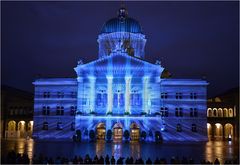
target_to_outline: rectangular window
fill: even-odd
[[[59,98],[64,98],[64,92],[57,92],[58,99]]]
[[[168,117],[168,108],[166,107],[161,107],[160,114],[162,117]]]
[[[77,96],[77,92],[71,92],[71,96],[72,98],[76,98]]]
[[[161,99],[167,99],[168,97],[168,93],[161,93]]]
[[[182,108],[175,108],[175,116],[178,117],[183,117],[183,115]]]
[[[43,98],[50,98],[50,92],[43,92]]]
[[[182,93],[176,93],[176,99],[182,99]]]
[[[196,124],[192,124],[192,132],[197,132],[197,129]]]
[[[195,93],[190,93],[190,98],[193,99],[197,99],[197,94]]]
[[[190,117],[197,117],[198,115],[198,113],[197,108],[190,108]]]

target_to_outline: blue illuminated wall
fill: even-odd
[[[71,139],[76,134],[76,130],[82,131],[82,139],[87,141],[89,136],[86,132],[93,130],[97,133],[97,129],[99,125],[104,125],[105,130],[113,130],[116,123],[123,131],[128,130],[131,134],[131,128],[132,124],[136,125],[140,133],[143,131],[147,132],[147,141],[154,141],[154,135],[159,130],[164,141],[207,141],[206,94],[207,96],[206,88],[208,84],[205,80],[191,79],[182,79],[160,78],[164,69],[158,60],[155,65],[144,60],[144,49],[146,41],[145,36],[142,32],[139,23],[133,19],[125,18],[120,13],[119,17],[106,22],[98,38],[99,48],[99,58],[91,62],[85,64],[80,60],[74,69],[77,75],[76,78],[54,78],[38,79],[33,83],[35,87],[34,110],[34,137],[40,139]],[[152,137],[148,134],[152,131]]]

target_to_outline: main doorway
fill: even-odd
[[[139,127],[136,123],[132,123],[130,127],[130,131],[131,129],[130,133],[131,141],[139,141],[140,135],[140,131]]]
[[[97,126],[97,139],[100,140],[105,140],[106,131],[105,124],[103,123],[99,123]]]
[[[121,141],[122,140],[123,132],[121,123],[116,123],[113,127],[113,140],[117,141]]]

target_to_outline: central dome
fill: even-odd
[[[113,18],[109,20],[104,24],[102,28],[101,33],[105,33],[122,32],[138,33],[142,33],[142,30],[140,25],[137,20],[133,19],[134,18],[129,18],[127,15],[127,10],[124,8],[120,8],[118,13],[118,17],[117,18]]]

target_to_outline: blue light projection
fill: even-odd
[[[94,139],[103,139],[124,140],[123,132],[128,130],[131,140],[142,140],[141,134],[146,133],[145,141],[154,141],[158,140],[169,141],[203,141],[207,140],[206,102],[206,87],[208,83],[203,80],[160,78],[164,69],[158,60],[155,65],[144,60],[144,50],[146,39],[141,30],[137,30],[136,21],[131,22],[132,19],[128,19],[127,24],[121,15],[121,21],[118,17],[110,23],[106,22],[102,33],[98,36],[99,50],[99,59],[85,64],[80,60],[74,69],[78,78],[72,78],[38,79],[34,82],[35,88],[34,121],[34,137],[41,139],[71,139],[80,131],[82,140],[90,140],[89,132],[92,130],[95,132]],[[50,106],[50,114],[46,115],[42,113],[42,106]],[[193,117],[189,116],[191,107],[197,109],[198,116]],[[64,115],[56,114],[56,106],[64,107]],[[50,98],[42,98],[44,92],[50,92]],[[57,95],[58,91],[64,93],[64,97],[58,98]],[[190,94],[196,92],[196,99],[191,99]],[[183,115],[176,115],[176,110],[181,109]],[[77,107],[76,113],[72,113],[70,107]],[[197,131],[192,131],[192,125],[196,126]],[[43,123],[48,126],[48,129],[43,129]],[[70,96],[72,92],[77,92],[76,96]],[[112,136],[108,137],[107,132],[112,132]],[[121,28],[118,27],[119,21],[121,22]],[[175,95],[181,93],[181,98]],[[59,123],[61,123],[61,129],[59,129]]]

